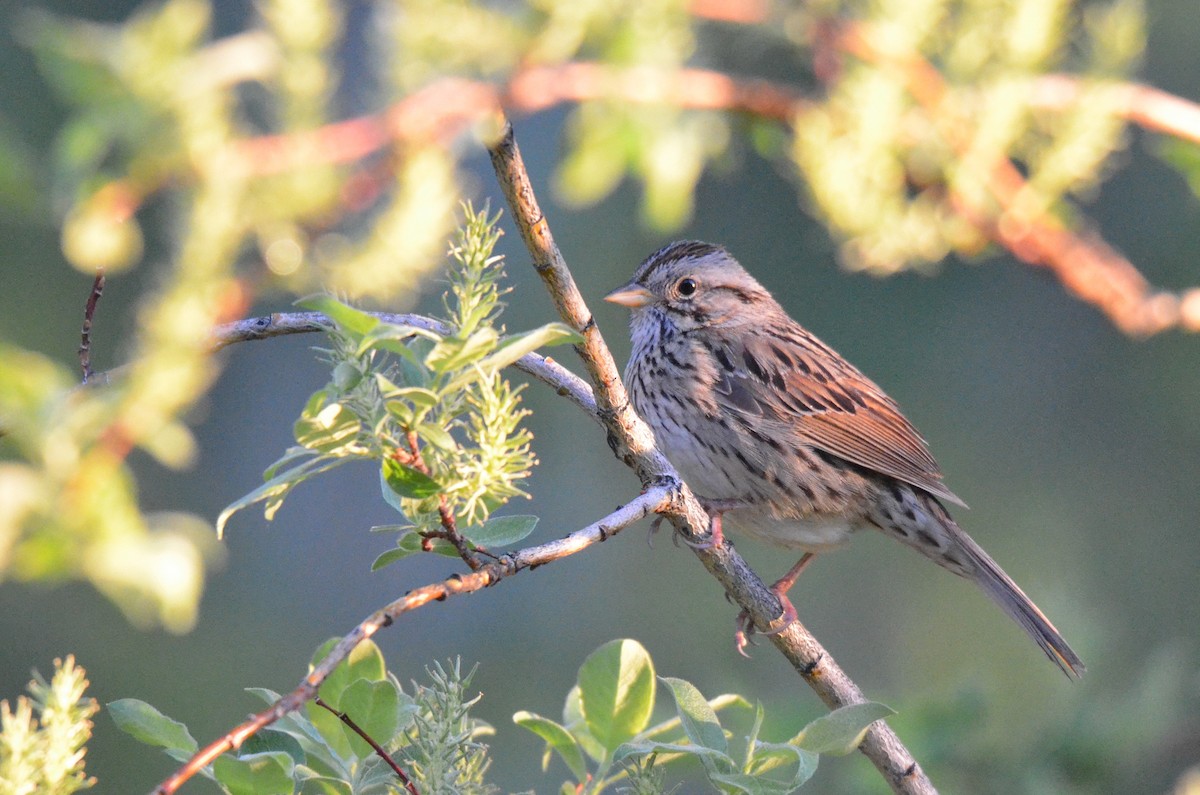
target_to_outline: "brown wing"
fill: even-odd
[[[796,325],[791,325],[781,332],[746,335],[720,358],[733,366],[721,368],[716,388],[718,402],[730,409],[758,416],[802,442],[851,462],[918,487],[934,495],[965,507],[964,502],[942,484],[942,473],[922,437],[900,411],[899,407],[875,384],[826,345]]]

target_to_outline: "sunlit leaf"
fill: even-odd
[[[548,747],[561,757],[577,780],[581,782],[587,778],[587,768],[580,745],[565,727],[551,720],[527,711],[521,711],[514,714],[512,721],[537,735],[546,741]]]
[[[578,680],[583,715],[590,732],[601,745],[610,752],[631,739],[646,727],[652,710],[655,692],[655,679],[653,665],[649,655],[641,644],[634,640],[622,639],[608,642],[589,655],[579,669]]]

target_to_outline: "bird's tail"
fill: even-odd
[[[930,497],[927,502],[935,517],[940,520],[948,542],[962,554],[951,557],[967,559],[964,566],[949,565],[934,557],[934,551],[928,548],[918,548],[941,565],[975,582],[993,602],[1021,626],[1046,654],[1068,677],[1079,678],[1087,668],[1053,624],[991,557],[966,533],[954,521],[940,504]]]

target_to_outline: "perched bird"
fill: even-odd
[[[843,545],[854,531],[871,527],[913,548],[942,567],[975,583],[1031,636],[1068,676],[1080,676],[1085,666],[1048,619],[989,555],[954,522],[942,502],[964,505],[942,482],[942,475],[925,442],[892,399],[851,364],[793,320],[777,302],[722,246],[685,240],[659,249],[641,264],[630,282],[607,295],[606,300],[631,308],[632,353],[625,375],[633,406],[653,430],[658,445],[712,514],[712,544],[722,543],[722,518],[734,530],[777,546],[804,551],[804,556],[773,588],[784,606],[784,626],[796,617],[786,593],[813,555]],[[739,630],[739,650],[746,639]]]

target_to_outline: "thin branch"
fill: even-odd
[[[418,588],[372,614],[338,642],[334,647],[291,692],[199,751],[183,766],[154,790],[154,795],[169,795],[222,754],[238,748],[249,737],[315,698],[321,685],[338,665],[345,660],[357,645],[391,624],[402,615],[432,603],[492,586],[522,571],[545,565],[577,553],[616,534],[623,529],[662,509],[672,496],[671,488],[656,486],[602,519],[561,539],[521,550],[485,564],[478,570]]]
[[[212,333],[213,348],[218,350],[237,343],[302,333],[320,332],[334,323],[330,318],[318,312],[298,312],[294,313],[279,313],[246,319],[218,326]],[[551,386],[558,395],[567,399],[599,422],[597,406],[590,386],[576,375],[549,357],[531,352],[517,360],[513,366]],[[440,321],[422,315],[372,312],[371,315],[387,323],[424,329],[441,334],[450,334],[450,328]],[[108,377],[115,378],[117,373],[109,373]]]
[[[85,385],[94,374],[91,359],[91,330],[98,303],[102,296],[106,280],[103,268],[98,268],[96,274],[92,288],[86,303],[81,335],[81,343],[78,351],[82,373],[82,381]]]
[[[671,499],[660,511],[678,529],[698,538],[708,531],[708,517],[673,468],[654,445],[651,431],[631,409],[610,353],[552,237],[523,164],[511,127],[507,125],[503,137],[489,147],[493,166],[538,273],[546,285],[564,322],[584,335],[584,343],[575,347],[592,379],[600,415],[615,453],[636,472],[643,483],[669,487]],[[865,702],[864,694],[798,620],[770,638],[829,709]],[[767,629],[783,610],[779,602],[728,541],[719,547],[694,549],[701,562],[760,628]],[[929,794],[937,791],[888,724],[880,720],[872,725],[860,747],[896,793]]]
[[[444,494],[438,494],[438,511],[443,531],[435,532],[425,532],[421,534],[426,540],[424,548],[426,552],[431,550],[432,539],[439,538],[446,540],[454,546],[460,557],[472,571],[478,570],[482,564],[468,542],[457,529],[457,521]],[[430,476],[431,472],[421,455],[418,434],[410,429],[406,435],[410,458],[408,464],[424,475]]]
[[[363,729],[345,712],[335,709],[318,696],[314,698],[314,703],[318,706],[327,710],[335,716],[372,748],[375,752],[393,771],[400,780],[410,795],[419,795],[415,785],[389,753]]]

